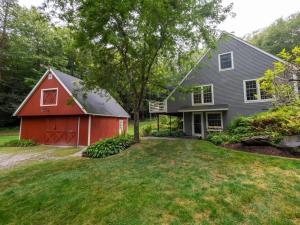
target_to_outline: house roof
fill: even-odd
[[[208,111],[227,111],[229,108],[228,104],[219,104],[217,105],[205,105],[197,106],[185,107],[178,110],[180,112],[195,112],[199,111],[197,112]]]
[[[84,112],[86,114],[99,115],[103,116],[124,117],[129,118],[130,116],[119,104],[106,90],[102,89],[98,90],[88,91],[87,92],[83,91],[82,80],[52,68],[47,71],[30,93],[19,107],[14,114],[14,116],[19,112],[22,107],[27,101],[34,91],[39,85],[46,75],[51,72],[65,89],[73,97],[75,101]]]

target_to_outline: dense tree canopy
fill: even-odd
[[[48,18],[44,15],[36,8],[27,9],[19,6],[16,1],[6,0],[0,0],[0,67],[0,115],[1,119],[0,124],[12,120],[11,116],[16,108],[28,93],[32,87],[45,71],[47,66],[50,65],[67,72],[75,74],[75,63],[77,59],[76,50],[74,46],[74,41],[70,29],[57,27],[51,24]]]
[[[271,25],[265,29],[254,32],[248,36],[248,40],[256,46],[263,49],[268,52],[274,54],[278,54],[283,49],[287,49],[285,50],[290,51],[296,46],[300,46],[300,13],[292,15],[286,19],[281,18],[277,20]]]
[[[223,8],[221,0],[202,1],[188,0],[183,1],[177,0],[126,0],[122,1],[106,0],[88,0],[66,1],[54,0],[54,5],[60,6],[60,10],[64,12],[65,18],[77,18],[70,23],[78,30],[78,44],[83,49],[89,49],[92,53],[93,64],[91,68],[92,76],[85,82],[93,87],[97,86],[109,89],[113,86],[127,94],[127,104],[131,106],[134,117],[134,124],[135,140],[139,141],[139,115],[148,89],[159,86],[163,80],[164,63],[173,58],[180,58],[180,53],[185,53],[193,49],[198,49],[200,43],[206,44],[213,48],[216,34],[216,26],[225,19],[231,9],[231,5]],[[72,13],[76,15],[71,17]]]

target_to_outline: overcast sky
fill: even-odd
[[[233,12],[237,13],[235,18],[228,18],[224,23],[220,25],[220,29],[224,30],[228,32],[233,32],[237,35],[241,37],[256,30],[263,28],[269,25],[278,18],[282,17],[286,17],[292,14],[300,11],[300,0],[286,0],[282,1],[276,0],[223,0],[225,6],[226,5],[232,2],[234,3]],[[19,0],[19,3],[24,6],[29,7],[32,5],[39,6],[44,0]]]

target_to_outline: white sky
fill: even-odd
[[[292,14],[300,11],[300,0],[223,0],[225,6],[226,5],[232,2],[234,3],[233,10],[236,14],[236,18],[228,18],[224,23],[220,25],[220,29],[224,30],[228,32],[233,32],[237,35],[241,37],[254,31],[265,27],[269,25],[277,19],[281,17],[286,17]],[[19,0],[19,3],[24,6],[29,7],[32,5],[37,6],[41,5],[44,0]]]

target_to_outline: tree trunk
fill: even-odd
[[[139,110],[134,110],[134,142],[136,143],[140,142],[139,131]]]

